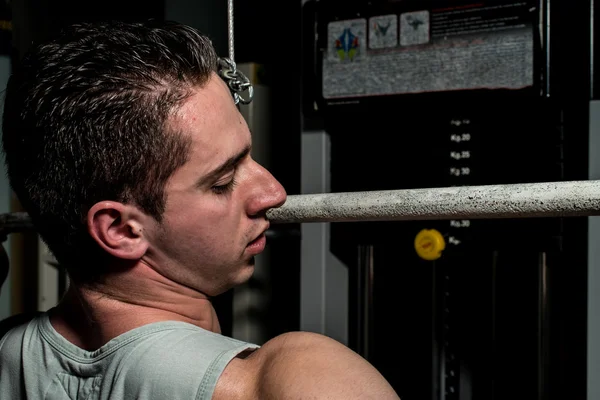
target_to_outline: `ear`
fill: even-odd
[[[88,212],[87,219],[88,231],[92,238],[108,253],[115,257],[122,259],[134,260],[141,259],[148,249],[148,242],[144,233],[143,219],[144,215],[136,207],[112,201],[103,201],[95,204]]]

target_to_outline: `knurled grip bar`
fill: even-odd
[[[345,222],[431,220],[454,219],[474,219],[589,216],[600,215],[600,180],[537,183],[451,187],[378,191],[290,195],[282,207],[270,210],[267,214],[270,221],[276,223]]]
[[[272,223],[349,222],[462,219],[487,219],[510,218],[591,216],[600,215],[600,180],[494,185],[355,192],[290,195],[282,207],[268,211],[267,216]],[[10,233],[32,230],[33,226],[28,215],[23,212],[0,214],[0,238]]]

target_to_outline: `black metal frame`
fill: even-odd
[[[535,387],[520,389],[509,383],[510,375],[498,369],[489,372],[487,379],[492,388],[491,396],[511,392],[511,397],[531,399],[524,390],[536,390],[533,398],[547,400],[566,398],[584,400],[586,395],[587,273],[587,218],[566,218],[534,221],[504,221],[497,224],[482,222],[475,231],[473,244],[460,250],[449,248],[441,260],[431,263],[420,262],[408,243],[420,227],[434,227],[445,233],[447,239],[454,234],[443,222],[419,223],[371,223],[333,224],[331,232],[331,251],[350,268],[349,325],[350,347],[367,357],[394,383],[411,380],[424,387],[419,394],[397,387],[402,398],[468,399],[468,392],[457,390],[454,395],[444,393],[445,352],[444,313],[448,305],[444,287],[446,278],[457,271],[449,259],[470,268],[478,263],[465,253],[478,252],[481,261],[490,267],[488,278],[500,285],[491,285],[490,307],[481,317],[488,320],[495,335],[511,335],[497,324],[507,326],[506,301],[511,280],[505,276],[513,264],[535,269],[526,273],[531,289],[522,293],[531,308],[531,332],[538,332],[534,347],[537,372]],[[429,159],[418,165],[421,175],[388,167],[372,172],[368,166],[393,155],[382,119],[402,118],[401,108],[420,115],[425,120],[453,116],[450,105],[462,102],[474,106],[469,114],[487,118],[486,107],[532,114],[529,124],[517,132],[536,132],[528,145],[522,136],[514,141],[513,170],[498,173],[488,169],[484,175],[473,177],[474,184],[587,179],[588,103],[598,84],[589,73],[598,71],[598,63],[591,64],[590,54],[596,54],[599,44],[591,39],[599,22],[592,18],[591,1],[578,2],[577,6],[556,0],[530,2],[535,9],[536,44],[535,65],[537,80],[532,88],[516,92],[478,91],[359,98],[345,104],[325,100],[320,93],[321,56],[326,38],[324,27],[328,21],[372,15],[373,10],[390,10],[410,2],[317,0],[305,5],[304,24],[303,101],[305,118],[323,126],[332,139],[332,191],[376,190],[393,188],[445,186],[447,182],[427,180],[419,177],[435,174],[435,162],[441,151],[432,143]],[[382,362],[375,349],[384,337],[393,341],[393,334],[378,334],[377,319],[401,319],[391,304],[381,305],[381,281],[392,280],[394,275],[384,270],[398,268],[409,268],[423,268],[421,272],[407,273],[404,278],[418,277],[424,284],[413,284],[428,292],[419,297],[423,313],[430,312],[431,338],[431,346],[422,354],[423,358],[432,357],[430,380],[414,376],[414,371],[389,365],[406,361],[390,349],[389,357],[398,356],[390,362]],[[500,360],[507,354],[502,348],[489,348],[490,356]],[[480,135],[474,149],[489,149],[488,139]],[[409,154],[416,144],[423,145],[426,141],[415,140],[403,143]],[[397,251],[398,261],[389,255],[378,262],[377,255]],[[382,152],[372,143],[379,140],[386,144]],[[524,164],[528,156],[542,167]],[[375,261],[364,256],[367,249],[375,255]],[[411,290],[406,284],[399,284],[397,290]],[[410,375],[397,380],[392,376],[398,373]],[[490,236],[487,245],[481,239],[483,234]],[[515,373],[521,367],[515,358]],[[398,338],[420,338],[399,334]],[[504,358],[503,367],[511,367]],[[428,141],[435,144],[435,134]],[[409,303],[410,297],[400,297]],[[351,115],[352,122],[344,122]]]

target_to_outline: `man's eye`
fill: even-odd
[[[230,193],[232,191],[236,184],[236,182],[234,178],[232,178],[229,182],[223,185],[220,185],[214,186],[210,189],[216,194],[217,194],[221,195]]]

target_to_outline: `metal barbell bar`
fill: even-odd
[[[268,211],[267,216],[272,223],[349,222],[431,220],[456,219],[478,219],[591,216],[600,215],[600,180],[536,183],[450,187],[356,192],[290,195],[282,207]],[[34,229],[29,216],[22,212],[0,214],[0,233],[6,234],[26,231]]]
[[[591,216],[600,215],[600,180],[535,183],[452,187],[356,192],[290,195],[282,207],[270,210],[267,214],[269,220],[275,223],[398,221],[419,220],[509,218]]]

